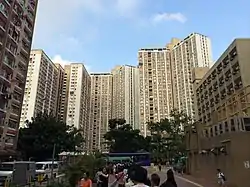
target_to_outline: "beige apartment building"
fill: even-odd
[[[147,127],[147,123],[151,121],[156,122],[168,117],[173,108],[184,112],[191,117],[194,117],[195,112],[194,103],[194,90],[192,82],[192,76],[191,72],[194,67],[210,67],[212,60],[211,43],[209,38],[203,35],[196,33],[192,33],[183,40],[173,38],[170,43],[169,42],[165,48],[156,48],[140,49],[138,53],[139,70],[140,78],[140,117],[141,131],[145,136],[149,133]]]
[[[110,118],[111,120],[112,104],[112,75],[109,73],[94,73],[96,74],[91,74],[91,94],[90,109],[89,132],[88,130],[89,135],[87,141],[87,145],[89,149],[89,151],[93,151],[97,150],[102,151],[106,151],[106,146],[104,143],[105,141],[103,137],[104,135],[108,130],[108,123]]]
[[[197,102],[197,108],[196,119],[197,121],[191,130],[187,131],[187,150],[189,151],[188,158],[187,170],[193,175],[205,177],[210,180],[214,180],[214,172],[218,167],[224,172],[227,177],[227,186],[237,186],[246,187],[250,185],[249,180],[250,173],[249,166],[250,150],[249,146],[241,146],[248,145],[250,140],[250,76],[249,72],[250,66],[249,62],[250,56],[250,39],[235,39],[197,85],[195,91],[195,98]]]
[[[61,104],[60,108],[58,112],[58,115],[60,115],[60,120],[64,122],[66,122],[67,114],[68,100],[69,92],[69,88],[71,67],[70,65],[65,65],[64,68],[63,84],[62,88],[61,97]]]
[[[56,115],[56,111],[58,91],[58,86],[57,79],[58,81],[59,70],[46,54],[45,54],[43,50],[38,49],[36,50],[32,50],[30,54],[30,61],[28,67],[27,77],[26,81],[24,97],[22,105],[22,109],[20,121],[20,127],[26,127],[26,121],[29,121],[39,113],[46,112]]]
[[[56,99],[57,97],[56,111],[56,115],[57,119],[61,120],[61,121],[65,122],[65,120],[63,120],[63,116],[61,114],[62,109],[63,111],[62,107],[63,109],[63,92],[64,82],[65,72],[63,67],[59,64],[55,64],[55,67],[56,65],[58,71],[57,84],[57,95]]]
[[[134,129],[139,129],[140,125],[139,104],[139,69],[136,67],[128,65],[125,65],[121,66],[117,66],[111,71],[112,77],[113,75],[113,80],[112,109],[112,118],[125,119],[127,124],[131,124]]]
[[[173,108],[174,101],[172,89],[171,65],[170,52],[168,48],[149,48],[145,49],[140,49],[138,53],[139,68],[140,92],[140,127],[141,133],[145,136],[149,134],[147,127],[147,123],[151,121],[153,122],[157,122],[168,117],[170,113]]]
[[[249,59],[250,39],[236,39],[228,48],[216,62],[213,66],[199,83],[196,88],[197,108],[198,109],[197,120],[204,124],[211,125],[219,121],[222,121],[229,118],[234,115],[247,116],[250,114],[247,107],[245,109],[245,105],[237,104],[240,100],[240,96],[244,96],[249,91],[248,87],[250,84],[250,76],[248,72],[249,66]],[[204,134],[210,134],[209,130]],[[241,95],[237,95],[240,93]]]
[[[66,75],[67,78],[69,76],[69,78],[66,82],[68,81],[70,83],[66,83],[66,91],[68,86],[67,108],[67,110],[66,121],[67,125],[72,125],[78,129],[79,129],[83,130],[83,134],[85,139],[87,139],[89,128],[88,129],[89,119],[90,99],[90,95],[91,81],[90,76],[85,67],[82,63],[71,63],[66,69],[70,67],[70,74],[71,75]],[[65,70],[66,72],[67,74],[67,70]]]
[[[7,155],[14,154],[16,146],[22,103],[29,60],[29,55],[32,41],[37,5],[37,0],[29,1],[15,1],[5,0],[0,2],[1,9],[0,12],[0,61],[0,136],[1,134],[0,143],[0,155]]]
[[[191,73],[193,68],[198,67],[210,67],[212,63],[212,56],[211,43],[209,38],[203,35],[196,33],[192,33],[183,40],[180,41],[169,47],[171,50],[171,58],[172,78],[174,101],[174,108],[184,112],[188,115],[193,118],[195,117],[194,94],[193,86],[192,81],[192,75]]]

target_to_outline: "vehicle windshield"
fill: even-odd
[[[44,164],[36,164],[36,170],[43,170],[44,168]]]
[[[0,167],[0,171],[13,171],[13,164],[1,164]]]

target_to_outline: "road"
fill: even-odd
[[[186,179],[183,177],[177,174],[176,173],[175,177],[178,187],[205,187],[201,185],[187,179]],[[167,179],[166,171],[158,172],[160,171],[155,172],[149,171],[148,170],[149,178],[152,173],[156,173],[160,176],[161,180],[161,184],[162,183]],[[112,183],[115,179],[115,177],[114,176],[110,176],[109,180],[109,184],[113,184]]]
[[[203,187],[203,186],[192,181],[188,180],[177,174],[175,176],[176,182],[178,187]],[[155,172],[160,176],[161,180],[161,183],[165,181],[167,178],[166,172]]]

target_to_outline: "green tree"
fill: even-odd
[[[21,152],[24,159],[44,160],[52,158],[53,148],[55,144],[55,156],[57,156],[60,152],[65,151],[76,151],[76,149],[83,146],[84,140],[81,131],[71,126],[69,126],[62,122],[58,120],[53,116],[46,113],[40,113],[34,118],[29,122],[27,122],[27,128],[22,128],[19,130],[18,149]]]
[[[148,143],[144,137],[140,135],[140,131],[138,130],[134,130],[131,125],[127,124],[125,120],[123,119],[112,119],[110,120],[109,121],[109,130],[104,136],[104,137],[106,141],[105,143],[108,147],[110,152],[121,152],[119,153],[126,152],[130,152],[147,151],[148,149]]]
[[[72,163],[67,167],[65,171],[68,182],[70,187],[74,187],[76,186],[78,181],[82,178],[84,173],[87,172],[91,173],[90,174],[90,178],[91,178],[94,180],[95,173],[97,172],[99,168],[104,167],[106,164],[106,162],[98,151],[93,154],[89,155],[83,155],[79,160],[78,158],[77,162]]]
[[[191,118],[187,116],[184,112],[180,112],[176,110],[172,110],[170,114],[170,117],[162,120],[160,122],[154,123],[152,122],[148,123],[148,128],[151,133],[151,142],[150,149],[154,158],[159,161],[161,159],[170,159],[182,156],[185,154],[184,133],[183,128],[193,122],[192,121]]]

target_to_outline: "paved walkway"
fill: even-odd
[[[175,174],[175,177],[178,187],[216,187],[218,186],[216,182],[217,181],[206,181],[205,179],[197,178],[194,177],[189,175],[185,175]],[[167,172],[168,168],[166,168],[161,171],[162,172],[158,171],[150,172],[152,169],[151,170],[149,169],[149,174],[156,173],[160,176],[161,180],[161,183],[165,181],[167,179],[166,170]]]

